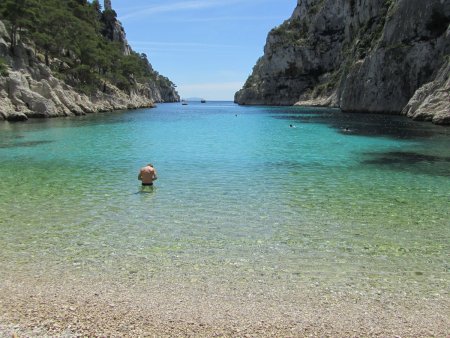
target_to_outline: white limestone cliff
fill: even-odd
[[[132,109],[148,107],[153,107],[157,102],[174,101],[179,101],[179,97],[173,87],[160,87],[154,82],[136,83],[135,88],[128,92],[121,91],[110,83],[104,83],[104,87],[89,96],[78,91],[53,75],[51,70],[34,55],[34,51],[21,43],[15,47],[14,53],[10,53],[10,47],[9,38],[4,25],[0,20],[0,56],[8,63],[7,76],[0,75],[0,120],[21,121],[29,118],[83,115],[90,113],[126,109]]]
[[[449,123],[450,105],[448,98],[448,86],[444,85],[448,75],[448,58],[450,54],[450,37],[448,30],[450,19],[450,0],[299,0],[291,18],[269,33],[263,56],[259,59],[243,89],[236,93],[235,101],[240,104],[290,105],[296,104],[340,107],[343,111],[400,114],[404,114],[416,119],[424,119],[443,124]]]

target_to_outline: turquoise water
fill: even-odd
[[[275,287],[283,281],[319,284],[327,288],[382,289],[429,295],[448,294],[450,267],[450,129],[426,123],[413,122],[405,118],[364,115],[346,115],[333,110],[273,107],[240,107],[224,101],[204,104],[163,104],[155,109],[92,115],[87,117],[0,124],[0,273],[61,275],[65,273],[87,277],[100,274],[110,278],[137,281],[169,276],[174,280],[231,280],[246,283],[261,279]],[[159,178],[153,189],[141,191],[137,177],[139,168],[150,161],[156,166]]]

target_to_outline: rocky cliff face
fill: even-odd
[[[109,40],[117,42],[121,44],[124,55],[131,55],[131,49],[126,38],[126,34],[124,29],[122,25],[116,18],[116,13],[111,9],[107,9],[109,10],[104,11],[102,15],[102,19],[104,26],[103,35],[109,39]]]
[[[115,11],[108,10],[103,13],[102,19],[105,25],[104,33],[102,34],[112,41],[117,42],[121,44],[124,55],[131,55],[132,50],[126,38],[126,34],[121,22],[116,19]],[[146,92],[148,96],[152,98],[154,102],[180,102],[180,97],[174,88],[164,83],[166,81],[157,81],[161,77],[159,73],[156,77],[156,81],[150,82],[147,85]],[[105,9],[110,8],[111,4],[110,2],[105,1]],[[150,64],[148,64],[148,68],[153,72],[155,72]]]
[[[174,88],[165,81],[158,81],[159,75],[156,76],[156,80],[150,80],[145,83],[136,83],[132,90],[125,92],[108,83],[95,93],[89,96],[82,93],[55,77],[50,69],[36,57],[32,49],[20,43],[15,48],[14,53],[11,53],[11,47],[8,34],[3,23],[0,20],[0,55],[7,67],[5,74],[0,74],[0,120],[18,121],[38,117],[50,117],[84,115],[88,113],[125,109],[131,109],[149,107],[153,107],[155,102],[178,102],[180,98]],[[122,26],[117,21],[115,25],[118,30],[123,32]],[[124,38],[124,54],[129,46]]]
[[[291,18],[269,33],[263,57],[259,59],[243,89],[236,93],[235,102],[242,104],[291,105],[291,104],[334,106],[346,111],[404,114],[416,119],[427,120],[442,124],[450,124],[449,82],[450,34],[450,0],[298,0],[297,6]]]

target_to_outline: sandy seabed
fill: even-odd
[[[348,337],[450,337],[450,310],[448,294],[422,297],[373,290],[365,292],[350,289],[337,291],[325,288],[318,284],[280,282],[276,287],[263,279],[249,282],[221,282],[211,278],[183,279],[160,276],[154,279],[140,279],[131,277],[126,282],[120,278],[85,277],[65,275],[49,277],[42,274],[33,276],[10,273],[0,277],[0,337],[140,337]]]

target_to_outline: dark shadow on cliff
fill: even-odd
[[[322,108],[319,110],[311,109],[294,110],[286,111],[278,115],[274,115],[273,118],[287,120],[292,122],[303,123],[325,124],[342,134],[349,135],[376,137],[387,137],[395,139],[405,139],[428,138],[440,133],[450,135],[450,128],[434,125],[428,122],[417,122],[403,116],[375,114],[370,114],[344,113],[337,110],[330,110],[326,111]]]

